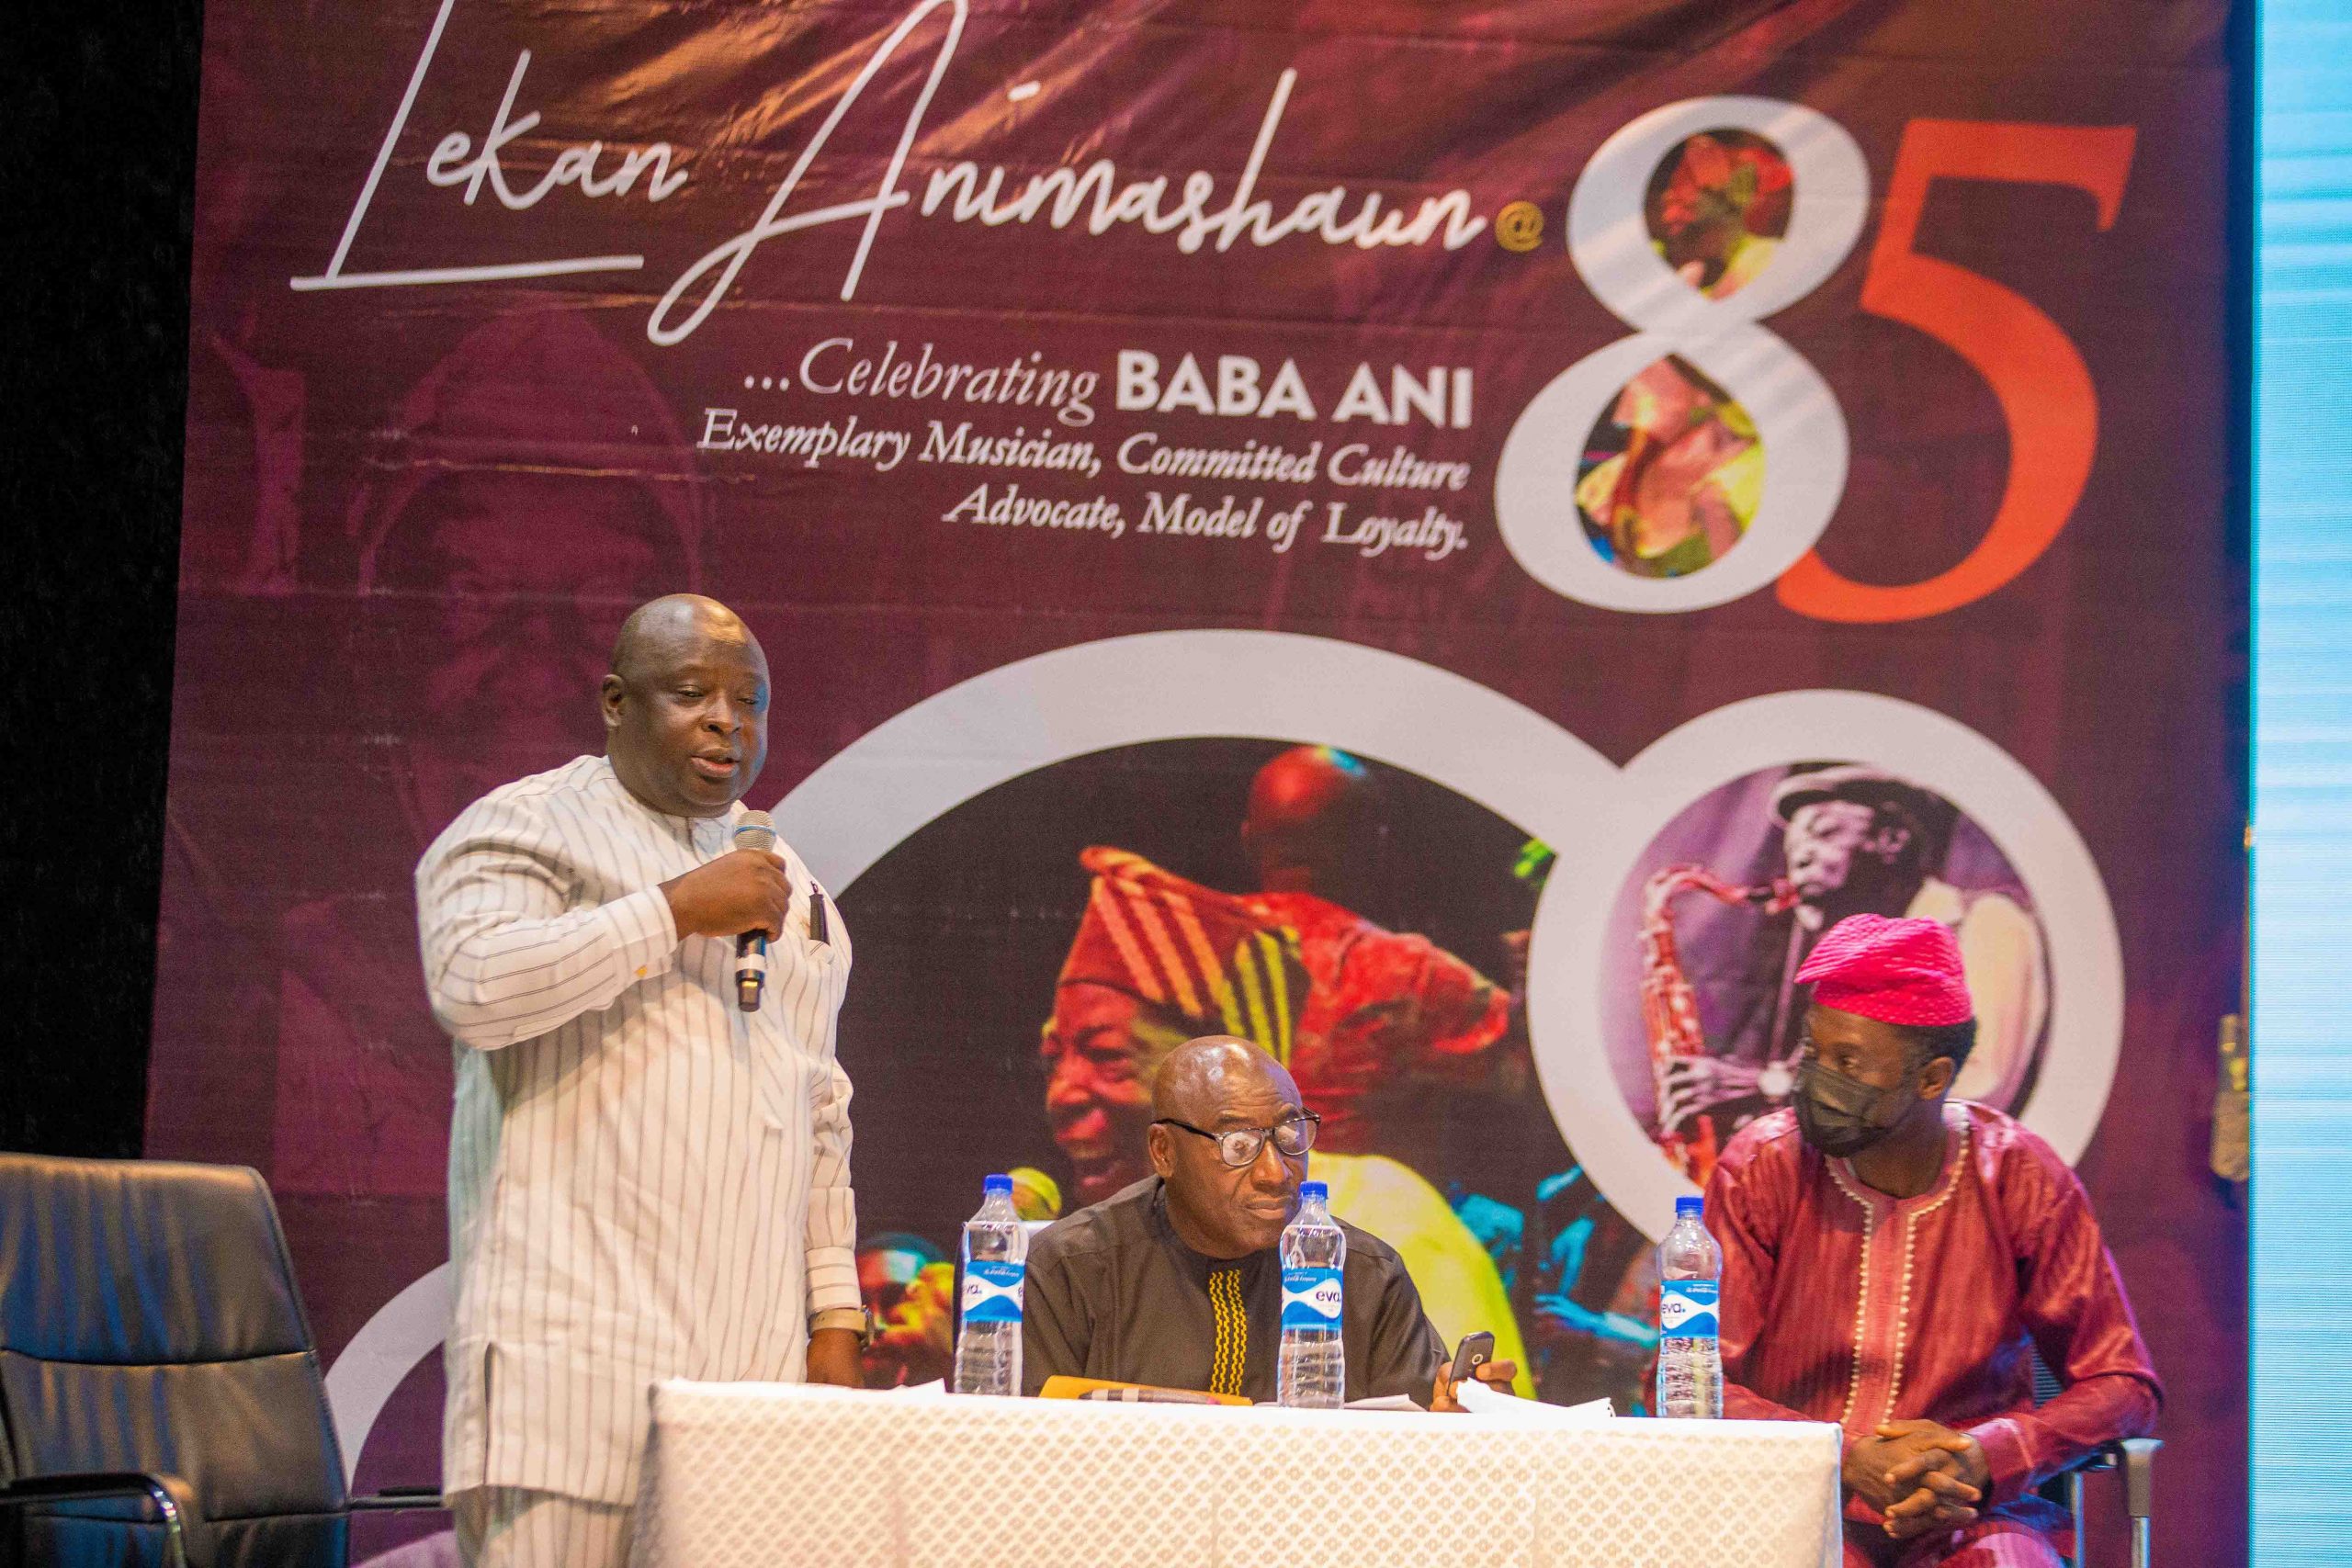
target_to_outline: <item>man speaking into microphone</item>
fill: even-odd
[[[463,811],[424,854],[416,874],[424,973],[435,1014],[452,1035],[457,1065],[448,1192],[456,1302],[447,1344],[443,1470],[467,1563],[593,1568],[625,1561],[652,1382],[667,1377],[858,1383],[862,1311],[855,1269],[848,1080],[835,1060],[835,1023],[851,963],[846,932],[807,869],[763,818],[738,805],[764,762],[770,686],[763,651],[740,618],[713,600],[679,594],[643,604],[624,624],[600,693],[606,751],[498,788]]]

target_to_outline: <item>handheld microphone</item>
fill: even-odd
[[[768,942],[764,931],[755,930],[741,933],[737,937],[735,979],[739,1010],[749,1014],[761,1008],[768,966]],[[771,816],[763,811],[747,811],[732,831],[734,848],[771,852],[777,840]]]

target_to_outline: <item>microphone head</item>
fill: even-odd
[[[731,831],[735,849],[772,852],[777,838],[771,815],[765,811],[752,810],[746,812]]]

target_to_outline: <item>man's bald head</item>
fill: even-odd
[[[738,615],[714,600],[693,594],[672,594],[650,602],[631,613],[621,628],[601,694],[609,758],[616,776],[639,801],[666,815],[697,818],[721,817],[750,786],[764,762],[769,692],[767,665],[761,646]]]
[[[1239,1130],[1262,1132],[1299,1116],[1300,1094],[1289,1073],[1262,1049],[1245,1040],[1223,1035],[1197,1038],[1174,1049],[1161,1064],[1153,1080],[1154,1123],[1149,1146],[1154,1170],[1162,1178],[1170,1224],[1187,1246],[1210,1258],[1240,1258],[1272,1247],[1296,1207],[1298,1185],[1307,1168],[1306,1154],[1285,1156],[1272,1137],[1265,1137],[1250,1163],[1238,1167],[1225,1163],[1218,1134]]]
[[[1381,823],[1382,803],[1379,784],[1363,761],[1329,746],[1295,747],[1267,762],[1253,778],[1242,835],[1263,890],[1308,892],[1344,902],[1342,889],[1369,876]]]
[[[1210,1130],[1223,1109],[1231,1100],[1269,1094],[1294,1110],[1303,1103],[1293,1077],[1273,1057],[1253,1043],[1234,1036],[1217,1035],[1192,1039],[1167,1055],[1154,1076],[1152,1091],[1154,1115],[1188,1121]]]
[[[674,593],[650,600],[632,611],[622,625],[612,653],[610,672],[625,680],[666,669],[681,649],[706,637],[758,649],[757,639],[737,614],[718,601],[696,593]]]

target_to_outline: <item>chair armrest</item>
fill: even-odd
[[[2049,1475],[2046,1480],[2052,1481],[2081,1474],[2101,1472],[2119,1468],[2124,1457],[2121,1442],[2109,1441],[2086,1451],[2073,1461]]]
[[[354,1496],[348,1499],[347,1507],[352,1513],[437,1510],[447,1506],[445,1499],[438,1488],[420,1487],[394,1487],[371,1495]]]
[[[2153,1510],[2153,1466],[2155,1454],[2164,1446],[2160,1439],[2145,1438],[2128,1438],[2110,1446],[2120,1450],[2128,1515],[2136,1521],[2151,1517]]]
[[[143,1496],[152,1502],[164,1529],[166,1568],[187,1568],[188,1561],[182,1505],[172,1483],[164,1478],[139,1472],[85,1472],[39,1475],[0,1484],[0,1508],[26,1507],[69,1502]]]

